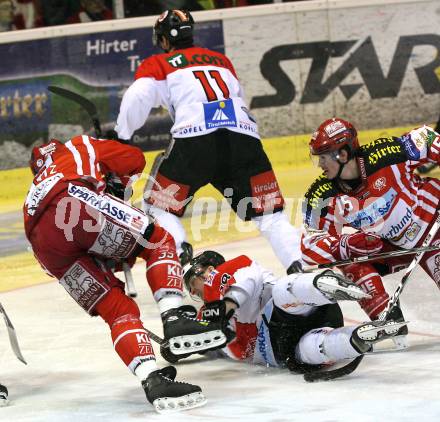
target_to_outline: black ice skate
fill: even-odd
[[[154,407],[158,413],[164,413],[173,412],[190,409],[204,405],[207,401],[201,390],[198,386],[182,382],[178,382],[174,380],[176,376],[176,370],[173,366],[169,366],[162,369],[150,373],[147,379],[141,382],[148,400]]]
[[[192,311],[186,312],[188,306],[181,307],[168,310],[162,314],[162,318],[164,326],[164,339],[168,342],[170,351],[176,355],[191,354],[203,351],[218,349],[226,345],[227,339],[222,330],[222,321],[206,321],[197,319]]]
[[[372,345],[380,341],[393,337],[398,333],[400,329],[409,323],[405,321],[398,322],[393,320],[383,321],[376,320],[362,324],[353,331],[350,342],[355,349],[360,353],[366,353],[372,351]]]
[[[370,295],[366,293],[359,287],[355,284],[330,270],[326,270],[315,277],[312,284],[325,295],[328,299],[337,301],[346,300],[358,301],[364,299],[371,299]]]
[[[396,351],[403,350],[409,347],[408,337],[408,328],[405,324],[392,339],[394,344],[394,348],[393,348],[388,351]],[[385,320],[391,320],[399,322],[404,321],[404,317],[401,309],[399,301],[392,309]]]
[[[5,385],[0,384],[0,407],[5,406],[7,406],[9,402],[8,401],[8,391]]]

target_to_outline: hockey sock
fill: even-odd
[[[359,301],[361,307],[372,320],[376,319],[381,311],[386,307],[389,297],[384,288],[381,276],[377,272],[371,264],[353,264],[346,266],[343,270],[344,274],[357,285],[363,289],[366,293],[370,294],[373,298]]]

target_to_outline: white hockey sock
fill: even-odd
[[[269,214],[252,218],[252,220],[256,225],[262,236],[268,240],[275,254],[285,268],[287,268],[296,260],[301,260],[301,251],[300,244],[301,232],[290,223],[286,214],[282,211]]]
[[[145,361],[140,364],[135,370],[135,374],[141,382],[147,378],[150,373],[158,369],[156,362],[157,361],[153,359],[151,360]]]
[[[180,296],[166,296],[164,297],[158,301],[159,310],[161,314],[169,310],[170,309],[177,308],[183,305],[183,298]]]
[[[310,364],[319,364],[335,362],[356,357],[360,355],[351,345],[350,340],[352,333],[356,327],[351,326],[334,329],[327,327],[311,330],[302,337],[296,348],[296,357],[299,361]]]

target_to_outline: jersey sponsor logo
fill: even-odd
[[[346,130],[347,129],[343,123],[338,121],[336,121],[327,125],[324,129],[327,134],[330,138]]]
[[[345,219],[351,226],[357,229],[364,227],[373,225],[381,219],[388,214],[397,196],[397,192],[393,189],[390,190],[366,207],[358,211],[353,213],[346,216]]]
[[[402,152],[401,146],[399,145],[388,145],[378,149],[377,149],[369,153],[368,158],[368,160],[369,164],[374,165],[385,158],[394,155],[396,155]]]
[[[184,55],[180,53],[166,59],[169,64],[173,67],[175,68],[179,68],[188,66],[188,61]]]
[[[95,304],[109,291],[109,287],[104,283],[102,283],[96,279],[79,263],[74,263],[59,281],[73,299],[84,309],[88,312],[92,310]]]
[[[31,216],[35,214],[38,206],[60,179],[61,179],[65,176],[61,173],[58,173],[53,176],[47,178],[42,182],[36,185],[32,184],[31,188],[27,196],[25,204],[27,207],[27,214]]]
[[[386,178],[384,177],[379,177],[373,184],[374,188],[379,191],[380,191],[386,187]]]
[[[208,309],[204,309],[202,312],[202,318],[208,320],[212,319],[214,317],[220,317],[220,311],[217,307],[217,309],[213,309],[212,308]]]
[[[86,188],[78,186],[71,184],[69,184],[68,192],[70,196],[75,197],[83,202],[100,211],[107,215],[111,216],[117,220],[125,223],[129,223],[132,216],[131,216],[123,210],[119,208],[117,201],[110,201],[108,197],[101,195],[96,194]]]
[[[201,125],[188,125],[183,127],[179,127],[173,130],[173,135],[183,135],[198,134],[203,131],[203,129]]]
[[[421,229],[421,227],[418,223],[414,222],[408,227],[408,228],[405,233],[405,237],[411,242],[415,240]]]
[[[332,187],[332,183],[330,182],[326,182],[328,183],[321,183],[317,188],[313,190],[311,194],[308,198],[308,205],[312,207],[314,209],[318,208],[321,202],[320,200],[324,195],[326,192],[331,191]]]
[[[383,236],[384,238],[396,241],[401,239],[403,235],[402,230],[404,230],[408,223],[411,221],[412,217],[412,212],[411,208],[406,207],[406,212],[401,220],[396,224],[391,224],[391,226],[388,232]]]
[[[211,287],[213,284],[214,279],[215,277],[218,273],[219,272],[214,269],[214,270],[211,270],[205,279],[204,285]]]
[[[233,277],[229,274],[227,273],[223,273],[221,277],[220,285],[219,289],[221,294],[224,295],[227,288],[229,284],[229,280]]]
[[[98,235],[94,243],[87,252],[109,257],[116,258],[124,258],[128,257],[136,245],[136,239],[128,229],[123,228],[119,225],[116,224],[111,221],[106,220],[104,227]]]
[[[181,53],[179,53],[174,55],[167,58],[166,60],[172,67],[177,68],[184,68],[193,65],[205,65],[210,64],[216,66],[227,67],[225,62],[223,58],[217,56],[204,53],[205,54],[194,54],[189,58]]]
[[[233,101],[230,99],[220,101],[212,102],[203,104],[204,109],[205,123],[207,129],[210,129],[222,127],[237,127],[237,121]]]

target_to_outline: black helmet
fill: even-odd
[[[194,20],[189,11],[174,9],[172,10],[167,10],[160,15],[155,24],[153,30],[153,45],[159,45],[162,36],[166,38],[174,48],[185,48],[193,45],[193,30]]]
[[[225,262],[225,258],[217,252],[208,250],[202,253],[191,259],[189,263],[185,265],[183,269],[184,275],[183,275],[185,286],[189,292],[190,289],[189,283],[193,276],[200,276],[205,270],[209,266],[217,267]]]

